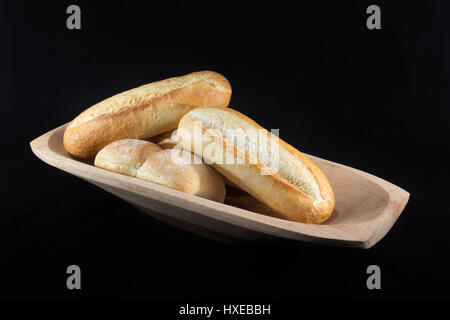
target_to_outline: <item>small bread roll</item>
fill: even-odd
[[[212,168],[201,162],[201,159],[187,151],[175,149],[168,149],[152,154],[137,171],[137,178],[145,180],[172,188],[187,193],[223,203],[225,197],[225,186],[222,177]]]
[[[158,145],[147,141],[134,139],[123,139],[109,144],[98,153],[95,159],[94,165],[101,168],[111,171],[135,177],[138,169],[145,161],[151,155],[162,150]]]
[[[111,142],[127,138],[140,139],[147,139],[177,128],[178,123],[182,116],[192,109],[199,107],[227,107],[231,96],[231,86],[225,77],[215,72],[207,71],[202,71],[147,84],[118,94],[102,101],[87,109],[75,118],[67,127],[64,134],[63,141],[66,151],[76,158],[93,158],[99,150]]]

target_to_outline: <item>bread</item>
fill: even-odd
[[[231,87],[226,78],[217,73],[209,71],[203,71],[152,83],[120,93],[96,104],[83,112],[68,125],[64,134],[64,146],[67,152],[77,158],[93,158],[101,148],[114,141],[128,138],[141,139],[146,139],[177,128],[179,121],[184,114],[196,107],[227,107],[231,96]]]
[[[149,156],[162,150],[162,148],[155,144],[147,141],[134,139],[122,139],[124,140],[119,140],[107,145],[97,153],[94,163],[95,166],[119,173],[135,177],[138,169],[145,161]]]
[[[190,153],[175,149],[167,149],[154,154],[149,157],[139,169],[137,173],[137,178],[160,184],[177,190],[219,202],[223,202],[225,198],[225,186],[222,177],[212,168],[203,163],[195,164]],[[178,153],[179,157],[178,161],[173,161],[173,153]],[[201,159],[197,158],[198,162],[201,162]],[[177,154],[174,158],[178,158]]]
[[[179,143],[180,142],[178,138],[177,131],[178,130],[174,130],[169,132],[168,132],[153,138],[152,141],[153,142],[161,147],[161,148],[166,149],[172,149],[176,147]]]
[[[183,151],[174,149],[162,150],[159,146],[147,141],[132,139],[124,139],[112,143],[103,148],[97,155],[94,162],[95,166],[112,171],[163,185],[177,190],[195,195],[219,202],[223,202],[225,198],[225,186],[222,177],[212,168],[203,163],[199,158],[187,151]]]
[[[307,223],[323,223],[331,214],[334,207],[334,195],[331,187],[327,179],[320,169],[302,153],[272,134],[244,115],[229,108],[203,108],[190,111],[180,120],[177,133],[183,147],[202,157],[206,163],[212,164],[215,169],[231,181],[278,213],[286,219]],[[236,139],[242,138],[243,143],[232,143]],[[239,164],[235,162],[239,159],[246,160]],[[226,163],[227,159],[233,159],[232,163]],[[267,143],[263,144],[264,139],[268,139]]]
[[[177,134],[177,130],[173,130],[173,131],[160,135],[152,139],[152,141],[156,144],[158,144],[161,148],[166,149],[182,148],[180,141]],[[240,190],[240,188],[228,179],[226,177],[222,177],[226,185]]]

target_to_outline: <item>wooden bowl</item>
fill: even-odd
[[[63,148],[63,134],[67,123],[41,136],[30,143],[32,149],[36,156],[48,164],[84,179],[108,191],[154,217],[176,226],[204,236],[224,241],[273,239],[281,237],[287,239],[332,245],[369,248],[378,242],[390,229],[406,205],[409,198],[408,192],[384,180],[356,169],[311,156],[310,157],[323,171],[332,185],[336,200],[335,210],[330,218],[322,225],[305,224],[277,218],[275,213],[254,198],[242,191],[231,188],[227,189],[227,196],[224,204],[187,194],[156,184],[98,168],[88,161],[79,161],[71,157]]]

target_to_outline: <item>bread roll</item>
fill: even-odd
[[[158,145],[147,141],[134,139],[125,139],[116,141],[106,146],[101,150],[98,153],[95,159],[94,165],[98,167],[106,169],[115,172],[135,177],[138,169],[145,161],[149,156],[162,150]]]
[[[93,158],[99,150],[111,142],[127,138],[146,139],[174,129],[177,127],[179,121],[184,114],[196,107],[227,107],[231,96],[231,87],[226,78],[217,73],[209,71],[203,71],[148,84],[121,93],[100,102],[81,113],[68,126],[64,134],[64,146],[67,152],[78,158]]]
[[[190,111],[180,121],[177,133],[183,147],[204,158],[207,164],[211,163],[215,169],[234,183],[278,213],[286,219],[307,223],[320,223],[326,220],[332,213],[334,206],[334,196],[331,186],[322,171],[302,153],[269,132],[244,115],[229,108],[224,109],[216,108],[204,108]],[[245,159],[244,163],[235,163],[240,158]],[[235,140],[240,138],[244,142],[239,144]],[[232,163],[227,163],[225,159],[233,159]],[[264,144],[264,138],[271,142]]]
[[[203,163],[195,164],[193,160],[194,155],[175,149],[168,149],[156,153],[150,156],[139,169],[137,172],[137,178],[159,184],[184,192],[219,202],[223,202],[225,198],[225,186],[221,176],[210,167]],[[174,161],[172,152],[177,153],[175,157],[178,161]],[[201,163],[201,159],[196,159]]]

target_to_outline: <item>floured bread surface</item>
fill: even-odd
[[[132,176],[136,176],[137,171],[149,156],[162,150],[162,148],[155,144],[147,141],[135,139],[123,139],[111,143],[102,149],[97,155],[94,162],[95,166],[115,172]]]
[[[148,139],[169,131],[176,129],[182,116],[194,108],[203,107],[227,107],[231,96],[231,87],[226,78],[216,72],[208,71],[190,73],[185,76],[173,78],[144,85],[118,94],[100,102],[84,111],[71,122],[66,129],[63,138],[63,143],[66,151],[76,158],[86,159],[94,157],[98,151],[111,142],[123,139]]]
[[[131,107],[143,106],[147,102],[167,94],[174,90],[185,87],[199,81],[203,81],[212,85],[218,90],[225,93],[231,90],[227,80],[217,73],[208,71],[203,72],[195,72],[184,76],[171,78],[143,85],[115,95],[102,101],[91,107],[82,113],[75,119],[70,124],[68,128],[71,128],[101,116],[120,112]]]
[[[169,187],[173,189],[223,203],[225,197],[225,186],[221,176],[212,168],[201,162],[201,159],[188,152],[177,149],[166,149],[150,156],[139,169],[137,173],[138,178]]]
[[[111,171],[127,175],[158,184],[187,193],[223,203],[225,196],[225,187],[222,177],[211,167],[202,162],[200,158],[185,150],[175,149],[170,149],[164,150],[159,146],[153,143],[147,141],[135,139],[123,139],[109,144],[98,153],[95,159],[95,166]]]
[[[287,149],[280,146],[277,148],[272,148],[270,137],[264,145],[258,138],[262,134],[255,129],[255,123],[252,123],[243,118],[238,117],[233,113],[214,108],[209,108],[201,110],[192,110],[189,115],[202,123],[205,128],[218,130],[220,134],[229,143],[245,148],[241,152],[250,155],[255,155],[258,163],[263,166],[269,171],[271,159],[276,159],[272,152],[279,152],[278,160],[279,158],[278,172],[273,172],[273,174],[277,174],[288,182],[299,188],[306,194],[319,201],[323,200],[321,196],[319,187],[315,178],[305,163],[293,154]],[[264,134],[271,136],[267,131],[258,125],[257,129],[264,130]],[[242,144],[238,145],[237,141],[239,138],[244,140]],[[280,142],[277,137],[274,141]]]
[[[305,155],[269,132],[244,115],[230,108],[222,109],[213,107],[192,110],[181,119],[177,130],[177,134],[182,146],[200,156],[226,178],[279,214],[283,218],[305,223],[322,223],[330,216],[333,210],[335,200],[331,186],[322,171]]]

